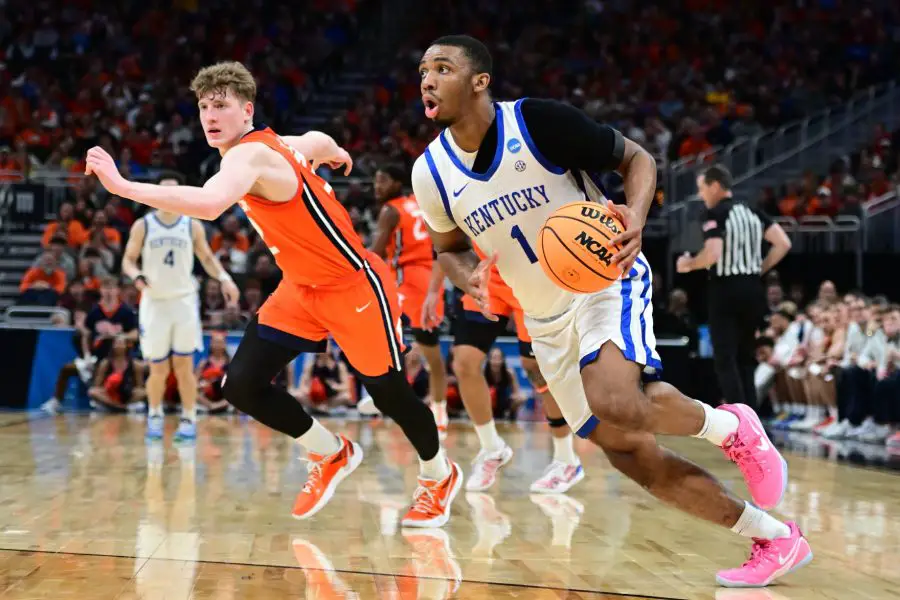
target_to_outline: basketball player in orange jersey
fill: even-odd
[[[429,366],[429,390],[432,401],[432,409],[439,432],[444,435],[447,429],[448,418],[445,400],[446,385],[446,370],[440,348],[438,335],[434,328],[443,320],[444,310],[443,289],[443,273],[434,259],[433,246],[422,218],[422,214],[413,196],[402,196],[402,188],[407,176],[400,165],[385,165],[377,170],[374,179],[374,193],[380,209],[374,237],[369,249],[386,260],[392,271],[399,289],[400,309],[412,330],[414,341]],[[423,309],[428,293],[433,287],[440,292],[433,295],[429,308],[430,321],[425,323]]]
[[[468,293],[462,300],[463,314],[456,319],[454,335],[453,368],[460,390],[460,395],[474,426],[482,448],[475,458],[465,487],[469,491],[483,491],[494,485],[498,470],[512,459],[513,451],[497,432],[494,420],[489,388],[484,375],[484,361],[496,338],[505,334],[510,318],[515,324],[522,364],[536,393],[541,400],[551,429],[553,444],[553,460],[541,476],[531,484],[530,491],[537,493],[564,493],[584,478],[584,470],[574,450],[572,431],[548,388],[535,359],[530,338],[524,323],[524,315],[519,303],[494,266],[491,270],[488,288],[490,311],[499,318],[493,322],[485,318],[475,300]],[[473,246],[476,252],[483,258],[483,253]]]
[[[308,481],[297,497],[292,514],[300,520],[312,516],[326,505],[338,484],[358,466],[362,458],[361,446],[334,434],[308,415],[288,392],[271,384],[272,380],[299,352],[325,352],[327,336],[331,335],[363,378],[377,406],[400,426],[417,451],[421,470],[413,504],[401,522],[404,526],[437,527],[449,519],[451,502],[462,485],[462,471],[444,455],[431,411],[417,400],[402,371],[402,346],[396,288],[382,259],[365,249],[353,229],[349,215],[336,199],[330,185],[314,174],[316,163],[351,168],[353,160],[328,136],[313,132],[297,137],[280,137],[268,128],[253,123],[256,84],[250,72],[240,63],[224,62],[202,69],[192,81],[207,142],[223,155],[220,171],[201,187],[152,185],[124,180],[110,156],[100,147],[91,148],[87,154],[86,173],[95,173],[109,192],[156,208],[212,221],[237,201],[285,274],[283,280],[248,326],[224,380],[224,396],[232,405],[270,427],[293,437],[310,452]]]

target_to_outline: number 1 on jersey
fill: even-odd
[[[524,234],[518,225],[514,225],[511,230],[511,237],[520,243],[520,245],[526,256],[532,264],[538,262],[538,258],[529,244]]]

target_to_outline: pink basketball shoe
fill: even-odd
[[[809,563],[813,558],[813,554],[807,541],[795,522],[787,522],[790,532],[790,536],[773,540],[754,539],[750,559],[738,568],[718,572],[716,579],[718,584],[727,587],[765,587],[777,579]]]
[[[725,443],[722,448],[727,458],[736,464],[743,475],[754,503],[763,510],[771,510],[780,503],[787,486],[788,474],[787,463],[768,437],[759,418],[751,408],[743,404],[722,405],[717,409],[728,411],[736,415],[739,421],[738,429]]]

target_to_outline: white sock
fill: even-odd
[[[728,411],[715,409],[708,405],[699,401],[695,401],[703,408],[705,416],[703,425],[701,429],[694,437],[705,439],[717,446],[721,447],[730,436],[735,433],[739,425],[739,421],[736,415]]]
[[[790,530],[788,526],[760,509],[745,501],[745,508],[738,520],[731,530],[741,536],[769,540],[788,537],[790,536]]]
[[[163,417],[164,415],[162,405],[158,405],[160,406],[154,407],[150,406],[148,409],[148,417]]]
[[[196,422],[196,418],[197,412],[196,405],[191,409],[189,410],[183,407],[182,406],[182,411],[181,418],[188,420],[192,422]]]
[[[443,448],[439,448],[438,453],[431,459],[427,461],[419,458],[420,468],[420,473],[423,478],[438,481],[445,479],[450,473],[450,465],[447,459]]]
[[[581,463],[574,451],[573,436],[570,432],[564,437],[552,437],[553,447],[553,460],[561,462],[570,465],[577,465]]]
[[[315,419],[313,419],[313,425],[308,431],[295,440],[307,449],[307,451],[324,456],[333,454],[342,448],[338,437],[323,426]]]
[[[494,420],[492,420],[482,425],[475,425],[475,430],[483,450],[496,450],[502,448],[504,445],[504,441],[499,435],[496,429]]]

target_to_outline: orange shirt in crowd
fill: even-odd
[[[785,216],[796,216],[800,211],[802,201],[800,197],[796,195],[787,195],[779,201],[778,208],[780,213]]]
[[[103,227],[103,234],[104,238],[108,244],[115,245],[121,245],[121,235],[118,230],[112,227]],[[93,230],[87,234],[89,240],[93,231]]]
[[[236,235],[235,248],[246,253],[250,248],[250,242],[248,237],[242,233],[238,232]],[[223,244],[223,235],[221,232],[217,232],[212,238],[210,245],[213,252],[218,252],[221,248]]]
[[[21,294],[31,288],[34,283],[40,281],[46,281],[57,293],[62,294],[65,290],[66,282],[65,273],[60,269],[55,269],[49,276],[42,268],[36,267],[32,267],[26,271],[19,288]]]
[[[67,223],[67,240],[69,245],[74,248],[78,248],[88,240],[88,232],[79,221],[73,219]],[[46,228],[42,236],[42,247],[49,247],[50,242],[59,227],[59,222],[52,222]]]
[[[692,137],[687,137],[679,146],[678,156],[682,158],[691,156],[695,156],[712,149],[712,145],[705,139],[700,139],[698,140]]]

